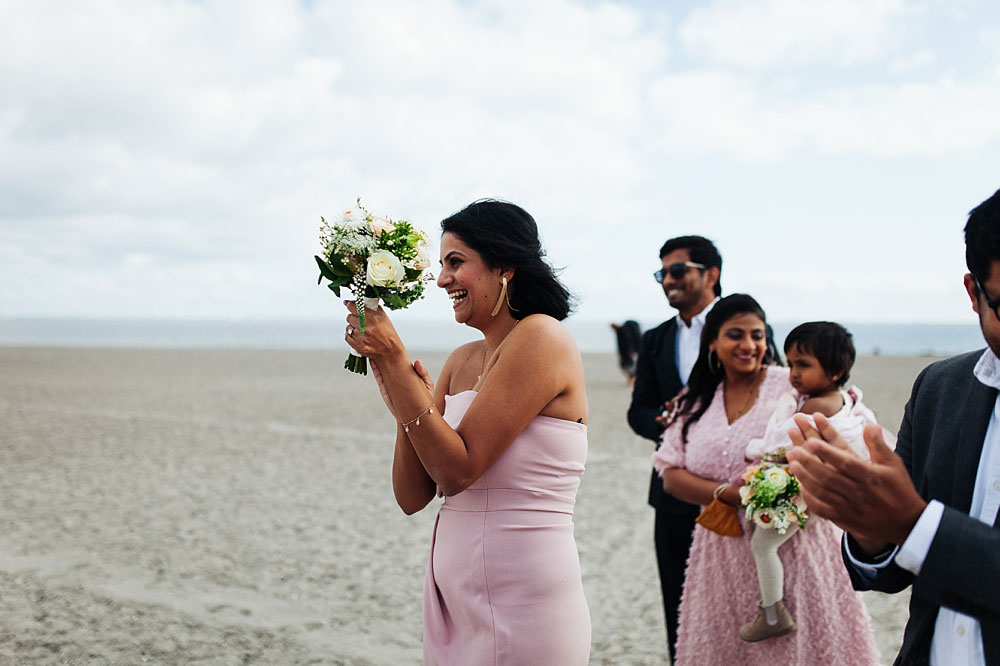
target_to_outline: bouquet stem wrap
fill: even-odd
[[[359,321],[360,319],[360,332],[364,334],[366,323],[366,310],[378,311],[379,303],[379,298],[365,297],[357,297],[356,299]],[[358,374],[367,375],[367,358],[363,356],[358,356],[350,352],[344,366],[344,368]]]

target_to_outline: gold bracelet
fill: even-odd
[[[404,432],[408,432],[410,424],[420,425],[420,418],[429,413],[433,413],[433,402],[428,408],[419,414],[413,419],[404,423],[400,422],[400,423],[404,428]]]

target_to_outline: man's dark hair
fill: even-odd
[[[801,324],[790,331],[784,342],[784,349],[786,358],[790,349],[797,347],[800,352],[812,355],[816,358],[827,377],[840,376],[836,383],[837,387],[844,387],[849,377],[849,373],[856,359],[856,353],[851,334],[842,325],[832,322],[820,321]]]
[[[990,279],[990,269],[993,261],[1000,260],[1000,189],[989,198],[973,209],[970,213],[965,227],[966,261],[968,270],[982,283]]]
[[[717,267],[720,272],[720,277],[714,288],[715,295],[720,296],[722,292],[721,285],[721,279],[722,257],[713,242],[706,238],[696,235],[688,235],[670,239],[661,247],[659,255],[661,259],[668,254],[680,249],[687,250],[692,262],[702,264],[707,268]]]

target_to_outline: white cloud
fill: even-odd
[[[742,204],[720,195],[762,169],[783,168],[789,180],[776,190],[804,188],[793,172],[800,162],[829,177],[900,157],[968,168],[965,182],[982,176],[963,165],[1000,140],[996,71],[969,70],[957,77],[935,74],[921,49],[899,46],[916,14],[901,1],[719,4],[695,10],[678,29],[677,18],[624,4],[516,0],[351,3],[319,0],[312,9],[299,2],[17,1],[0,4],[0,268],[0,314],[223,316],[328,316],[331,297],[314,284],[317,221],[363,194],[371,209],[412,220],[434,232],[439,219],[479,196],[500,196],[521,203],[537,217],[551,257],[585,299],[581,315],[665,310],[650,278],[657,248],[670,234],[702,231],[723,241],[742,237]],[[827,77],[828,70],[864,63],[886,75],[909,62],[908,76]],[[751,238],[726,251],[781,254]],[[879,193],[854,192],[862,209]],[[790,203],[786,225],[802,213]],[[802,242],[812,242],[816,232],[802,228]],[[974,205],[962,191],[960,213]],[[431,296],[424,312],[445,302]]]
[[[810,153],[883,157],[961,155],[1000,138],[1000,80],[963,81],[941,78],[920,83],[883,84],[835,88],[807,95],[795,90],[772,90],[743,77],[714,70],[665,77],[650,86],[651,125],[660,120],[657,144],[664,154],[696,157],[707,154],[743,160],[768,162]]]
[[[909,74],[925,68],[931,65],[937,61],[937,55],[932,49],[923,49],[909,53],[892,58],[889,63],[889,70],[897,74]]]
[[[913,11],[904,0],[813,0],[809,2],[794,0],[716,0],[707,6],[696,8],[680,29],[680,40],[688,53],[702,59],[743,69],[778,68],[800,68],[812,64],[848,66],[870,61],[890,53],[900,39],[899,22]]]

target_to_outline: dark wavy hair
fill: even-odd
[[[841,375],[835,383],[837,387],[843,387],[849,378],[851,370],[856,359],[856,352],[851,333],[841,325],[834,322],[820,321],[801,324],[790,331],[784,342],[784,350],[787,358],[788,351],[794,346],[804,353],[810,354],[816,358],[825,374],[829,377]]]
[[[565,319],[574,309],[575,299],[569,291],[559,280],[556,272],[546,260],[538,234],[537,224],[530,214],[517,205],[502,200],[482,199],[474,202],[440,222],[442,233],[449,232],[459,237],[462,242],[477,252],[490,268],[510,268],[515,272],[509,283],[508,294],[511,315],[519,320],[536,313],[547,314],[559,320]]]
[[[719,384],[724,379],[724,372],[715,372],[709,361],[709,345],[717,339],[723,325],[733,317],[744,314],[753,314],[759,317],[766,326],[766,319],[764,311],[755,299],[746,294],[736,293],[720,299],[706,316],[705,323],[701,336],[699,356],[691,372],[685,391],[679,398],[677,417],[683,419],[682,441],[686,443],[690,426],[699,420],[709,407]],[[764,363],[769,365],[772,361],[769,354],[765,354]]]
[[[1000,260],[1000,189],[970,212],[965,229],[966,261],[969,272],[982,283],[990,279],[990,269],[994,260]]]

